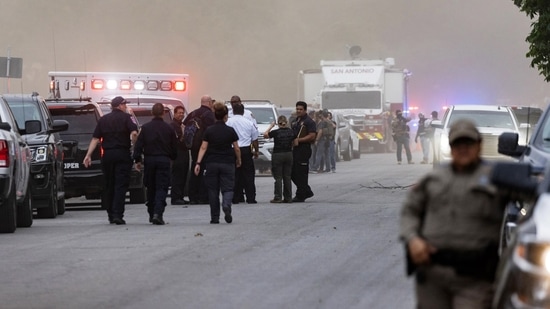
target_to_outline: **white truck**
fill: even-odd
[[[314,108],[318,109],[320,105],[320,94],[325,82],[322,71],[321,69],[307,69],[299,71],[299,79],[298,86],[299,84],[298,95],[298,101],[303,101],[307,103]]]
[[[320,64],[324,80],[324,84],[320,92],[320,107],[324,109],[335,110],[345,114],[350,121],[353,129],[357,134],[360,141],[360,147],[362,151],[388,151],[392,143],[390,120],[393,112],[398,109],[403,110],[406,105],[406,81],[409,75],[407,70],[394,68],[394,58],[388,58],[384,60],[357,60],[321,61]]]
[[[49,72],[50,82],[50,99],[83,98],[91,98],[92,102],[104,102],[109,101],[116,96],[122,96],[129,101],[133,103],[138,103],[142,102],[147,103],[161,103],[174,106],[183,105],[187,113],[189,110],[189,75],[181,73],[135,73],[113,72],[71,72],[54,71]]]

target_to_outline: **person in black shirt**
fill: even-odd
[[[316,123],[307,115],[307,104],[301,100],[296,103],[296,120],[292,125],[292,129],[297,138],[294,140],[293,155],[292,180],[296,186],[296,194],[292,201],[295,202],[303,202],[314,195],[308,183],[309,165],[309,160],[312,154],[311,143],[315,142],[316,134]]]
[[[125,207],[125,199],[129,184],[132,165],[132,161],[130,153],[131,141],[136,141],[138,127],[133,121],[131,117],[126,111],[126,105],[127,101],[121,96],[117,96],[111,102],[112,112],[100,118],[95,129],[85,157],[83,163],[88,168],[91,164],[91,155],[101,139],[101,146],[104,152],[102,159],[102,167],[104,178],[104,191],[102,197],[102,204],[106,206],[109,222],[112,224],[123,225],[126,223],[123,219]]]
[[[231,206],[234,192],[235,172],[235,168],[241,166],[241,153],[238,144],[238,136],[235,130],[225,124],[228,118],[228,108],[221,102],[214,103],[214,110],[216,122],[205,131],[194,171],[197,176],[201,171],[203,166],[205,183],[208,189],[211,217],[210,224],[219,224],[220,204],[219,195],[221,190],[222,198],[222,208],[225,215],[225,220],[228,224],[232,222]]]
[[[279,128],[272,131],[270,130],[276,125],[273,122],[268,129],[263,134],[264,138],[274,138],[274,145],[272,157],[272,174],[275,180],[274,187],[274,198],[269,202],[274,203],[292,203],[292,188],[291,175],[293,159],[292,150],[294,140],[296,136],[292,130],[287,125],[287,120],[285,116],[281,115],[277,120]]]
[[[175,160],[177,156],[177,143],[176,134],[172,127],[163,120],[164,108],[163,104],[159,103],[155,103],[152,108],[152,113],[154,117],[151,121],[143,125],[137,139],[134,149],[133,158],[136,164],[136,169],[141,170],[142,153],[144,156],[144,181],[147,188],[147,207],[149,215],[149,222],[158,225],[164,225],[163,215],[166,204],[166,199],[170,182],[172,160]]]
[[[195,118],[200,124],[200,128],[195,135],[192,146],[190,150],[192,161],[192,170],[196,165],[199,151],[202,141],[202,137],[207,128],[215,123],[214,113],[212,111],[213,100],[210,96],[204,95],[201,99],[201,106],[197,109],[193,111],[187,116],[183,122],[185,126],[191,125],[192,122]],[[190,204],[208,204],[208,191],[204,183],[202,169],[201,173],[195,174],[196,173],[191,173],[189,181],[188,191],[190,202]]]
[[[171,126],[176,133],[177,141],[177,157],[173,163],[171,173],[171,205],[181,205],[185,208],[189,202],[183,199],[189,170],[189,150],[185,145],[183,138],[182,122],[185,115],[185,110],[183,106],[178,106],[174,108],[174,117]]]

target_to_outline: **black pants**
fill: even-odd
[[[177,158],[174,160],[171,171],[171,200],[180,200],[184,198],[185,194],[185,188],[187,183],[187,179],[189,172],[189,150],[178,149]]]
[[[293,160],[292,175],[291,177],[292,181],[296,186],[296,198],[305,199],[309,195],[311,195],[312,191],[308,183],[309,167],[309,161],[312,152],[311,147],[309,143],[303,143],[293,148]]]
[[[221,205],[224,212],[227,216],[231,214],[231,204],[233,197],[233,192],[235,176],[235,167],[234,163],[230,163],[208,162],[207,167],[204,177],[208,190],[211,215],[211,220],[218,220],[220,215],[220,201],[219,197],[221,191],[222,201]]]
[[[204,164],[202,164],[201,169],[199,175],[195,175],[194,170],[190,173],[189,185],[188,188],[188,193],[190,201],[195,202],[199,201],[204,202],[208,202],[208,191],[204,181],[203,172],[204,174]],[[199,148],[191,150],[192,161],[191,168],[194,169],[197,161],[198,156]]]
[[[241,166],[238,168],[236,168],[236,172],[234,194],[234,198],[238,201],[242,200],[242,193],[244,189],[247,201],[255,201],[256,196],[255,177],[255,167],[254,163],[253,156],[250,146],[246,147],[240,147],[241,155]]]
[[[170,185],[170,158],[166,156],[145,156],[144,165],[144,181],[147,188],[147,203],[146,203],[149,215],[152,216],[155,214],[162,216],[165,210],[167,193]]]
[[[102,198],[102,203],[106,208],[108,215],[110,219],[117,218],[123,218],[125,209],[125,203],[126,193],[128,190],[130,179],[130,174],[132,166],[132,162],[129,150],[127,149],[108,149],[110,150],[105,150],[102,159],[102,167],[104,178],[104,190]]]

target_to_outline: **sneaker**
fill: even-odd
[[[270,203],[280,203],[284,202],[280,199],[274,199],[270,200]]]

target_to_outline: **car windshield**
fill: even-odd
[[[96,110],[93,108],[87,108],[83,108],[71,109],[58,109],[50,108],[50,112],[53,119],[60,119],[68,121],[70,130],[60,132],[61,137],[62,136],[78,134],[91,134],[96,126],[97,122]]]
[[[43,123],[42,117],[38,105],[33,102],[24,102],[14,101],[9,104],[13,114],[17,122],[18,128],[25,128],[25,121],[30,120],[39,120]]]
[[[455,110],[451,113],[448,126],[460,119],[466,119],[471,121],[475,123],[477,127],[485,127],[504,128],[508,129],[517,130],[511,116],[508,112],[473,110]]]
[[[139,124],[144,124],[152,120],[153,118],[151,111],[152,110],[147,110],[143,109],[143,110],[134,109],[133,111],[138,120]],[[170,123],[171,119],[170,114],[168,110],[165,110],[163,117],[163,120],[168,123]]]
[[[250,107],[247,106],[246,109],[250,110],[252,113],[258,124],[269,124],[276,121],[274,113],[272,108]]]

